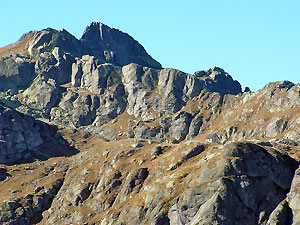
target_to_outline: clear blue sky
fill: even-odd
[[[80,38],[86,26],[93,21],[98,21],[128,33],[141,43],[152,57],[159,61],[165,67],[173,67],[189,73],[193,73],[198,70],[205,70],[217,65],[223,68],[242,84],[243,88],[248,85],[252,90],[258,90],[270,81],[289,80],[299,84],[300,76],[299,68],[300,64],[300,0],[209,0],[165,1],[161,0],[143,1],[122,1],[118,0],[112,1],[91,0],[79,1],[72,1],[56,0],[46,1],[30,0],[24,1],[11,0],[1,2],[0,26],[1,30],[0,41],[0,47],[16,41],[25,33],[31,30],[39,30],[49,27],[60,29],[64,28],[77,37]]]

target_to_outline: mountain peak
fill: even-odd
[[[152,58],[146,51],[142,45],[128,34],[99,22],[94,22],[87,26],[80,40],[84,45],[91,52],[96,56],[103,59],[116,65],[126,65],[130,63],[135,63],[143,66],[160,69],[162,65]]]
[[[110,28],[110,27],[100,22],[92,22],[91,24],[86,27],[81,38],[82,40],[86,39],[90,39],[94,38],[95,39],[99,39],[103,40],[103,30],[110,30],[115,28]],[[120,30],[119,32],[121,32]]]
[[[32,57],[37,58],[42,52],[52,52],[55,47],[59,47],[61,52],[68,53],[75,57],[81,57],[84,55],[92,55],[99,59],[102,62],[112,63],[119,66],[123,66],[131,63],[135,63],[144,66],[158,69],[162,68],[161,64],[152,58],[146,51],[142,45],[128,34],[99,22],[94,22],[87,26],[82,36],[79,40],[65,29],[59,30],[51,28],[47,28],[40,31],[32,31],[23,35],[18,42],[12,44],[0,49],[0,57],[18,54],[28,54]]]

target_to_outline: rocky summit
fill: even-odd
[[[189,74],[173,68],[165,68],[148,54],[142,45],[128,34],[101,23],[90,23],[79,40],[67,31],[49,28],[24,34],[17,42],[0,49],[0,224],[13,225],[44,224],[83,224],[87,225],[134,224],[168,225],[221,224],[269,225],[300,224],[300,142],[300,85],[287,81],[272,82],[255,92],[246,87],[243,93],[240,83],[223,69],[218,67]]]

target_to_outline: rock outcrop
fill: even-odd
[[[0,106],[0,164],[9,164],[32,161],[36,159],[46,159],[50,157],[63,155],[65,154],[69,155],[77,152],[67,148],[66,144],[62,138],[58,135],[57,128],[37,120],[27,115],[24,115],[12,109]],[[45,147],[51,142],[52,146]]]
[[[300,201],[299,192],[300,176],[299,178],[300,173],[300,169],[298,168],[295,172],[295,174],[292,182],[290,191],[288,194],[287,199],[288,205],[283,206],[282,209],[283,207],[282,211],[286,209],[290,210],[293,216],[292,220],[294,224],[298,224],[300,221]]]
[[[51,79],[46,80],[45,77],[37,77],[37,79],[33,82],[31,86],[22,93],[22,99],[25,105],[26,105],[31,108],[33,108],[37,110],[46,112],[50,110],[52,108],[58,105],[59,102],[61,98],[62,92],[61,88],[60,87],[56,82],[56,81],[50,78]]]
[[[130,63],[135,63],[143,66],[161,69],[161,65],[150,56],[146,51],[142,45],[141,45],[129,35],[118,30],[110,27],[102,23],[97,23],[93,22],[85,30],[80,40],[90,53],[91,54],[106,62],[112,63],[116,65],[122,66],[126,65]]]
[[[63,29],[61,31],[50,28],[40,31],[33,31],[30,35],[32,36],[29,42],[29,44],[28,51],[31,56],[35,58],[40,56],[41,53],[48,52],[52,52],[54,49],[58,47],[61,51],[65,53],[69,53],[75,56],[79,56],[82,54],[82,50],[80,45],[80,41],[78,40],[72,35],[67,31]]]
[[[34,65],[33,63],[28,61],[29,58],[25,56],[21,56],[17,55],[13,57],[6,57],[0,58],[0,91],[6,91],[10,89],[14,90],[23,89],[25,88],[31,83],[35,76],[34,69]]]
[[[57,30],[49,28],[39,31],[32,31],[26,34],[15,44],[6,47],[4,53],[0,55],[4,56],[6,51],[7,56],[14,52],[14,49],[18,49],[22,53],[28,53],[33,58],[39,58],[42,53],[51,52],[57,48],[60,49],[61,54],[69,54],[75,57],[81,57],[84,55],[89,54],[94,56],[103,63],[112,63],[119,66],[123,66],[131,63],[135,63],[144,66],[159,69],[161,68],[161,64],[152,58],[146,51],[143,46],[129,35],[119,30],[110,27],[102,23],[98,23],[94,22],[87,26],[82,36],[79,40],[67,31],[65,30]],[[13,48],[10,51],[9,47]]]

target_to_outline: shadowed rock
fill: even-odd
[[[69,156],[77,153],[77,151],[68,147],[67,143],[58,135],[57,128],[37,120],[32,117],[20,113],[12,109],[0,106],[0,164],[7,164],[31,162],[36,159],[40,159],[44,160],[56,156]]]

